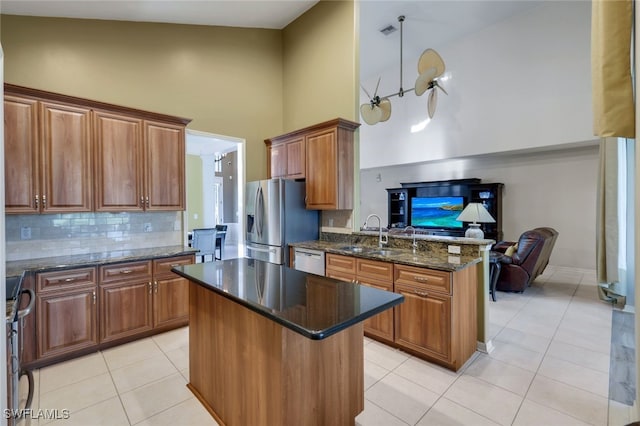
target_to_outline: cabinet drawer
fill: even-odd
[[[393,263],[380,261],[361,259],[357,259],[356,266],[356,274],[358,279],[366,277],[367,278],[371,278],[392,283],[394,278],[393,274],[394,268]]]
[[[326,276],[330,271],[335,272],[341,272],[350,274],[355,275],[356,271],[356,258],[328,253],[326,255]]]
[[[87,286],[94,286],[96,283],[96,267],[91,267],[89,268],[81,268],[59,271],[46,272],[37,274],[37,292],[43,292],[61,290],[68,288],[73,288]]]
[[[161,275],[175,275],[171,272],[171,268],[177,266],[192,264],[194,263],[194,255],[186,255],[184,256],[180,256],[168,258],[156,259],[153,262],[153,273],[156,278]]]
[[[144,279],[151,280],[152,268],[152,261],[140,261],[138,262],[131,262],[102,266],[99,269],[100,283],[106,283]]]
[[[447,294],[451,294],[451,285],[450,272],[434,270],[425,268],[420,268],[403,265],[395,265],[395,278],[394,282],[397,284],[405,284],[422,287],[424,289]]]

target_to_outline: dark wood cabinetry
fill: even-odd
[[[32,274],[27,274],[23,283],[24,288],[34,289],[36,294],[35,315],[29,315],[25,318],[21,361],[24,365],[41,366],[142,337],[188,324],[188,280],[171,272],[171,267],[194,263],[194,256],[189,254],[177,256],[111,264],[94,267],[83,267]]]
[[[477,265],[473,265],[459,271],[450,272],[341,255],[326,253],[325,264],[325,276],[352,282],[402,294],[405,298],[405,302],[364,321],[364,331],[367,336],[410,352],[418,356],[445,366],[453,370],[458,370],[471,356],[476,351],[477,329],[476,321],[477,285]]]
[[[185,206],[185,127],[189,120],[22,87],[5,84],[5,203],[7,213],[39,213],[105,211],[182,210]]]
[[[96,347],[98,342],[97,303],[97,294],[96,267],[41,273],[36,276],[36,294],[37,348],[37,355],[40,359],[60,356],[81,350]]]
[[[409,183],[403,183],[401,188],[387,188],[388,206],[388,228],[403,228],[412,224],[411,219],[412,197],[461,197],[465,206],[471,202],[483,204],[495,220],[495,223],[482,223],[481,227],[485,234],[485,238],[499,241],[503,239],[502,224],[502,192],[505,184],[499,183],[482,183],[480,179],[474,178],[470,179],[464,179],[441,181]],[[459,228],[415,227],[421,232],[433,235],[464,236],[468,224],[463,222]]]
[[[91,138],[90,109],[59,102],[43,101],[33,97],[7,94],[5,98],[5,207],[7,213],[37,213],[84,212],[92,210]]]
[[[153,273],[154,277],[153,290],[153,328],[185,325],[188,323],[189,307],[189,281],[185,278],[179,276],[171,272],[171,267],[195,263],[192,255],[161,259],[156,259],[153,263]]]
[[[265,140],[267,148],[269,178],[278,177],[300,179],[305,178],[306,204],[307,209],[324,210],[353,209],[354,173],[354,133],[360,124],[341,119],[335,119],[273,138]]]

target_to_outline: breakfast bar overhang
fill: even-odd
[[[232,259],[224,261],[174,267],[173,271],[190,280],[189,301],[189,388],[221,425],[354,425],[355,418],[364,408],[363,331],[362,321],[402,302],[402,295],[294,270],[287,267],[250,259]]]

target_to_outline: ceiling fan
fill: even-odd
[[[391,112],[391,103],[389,99],[394,96],[403,97],[406,92],[414,91],[418,97],[428,91],[428,96],[427,107],[429,118],[432,118],[435,113],[437,102],[437,89],[441,89],[443,93],[448,94],[440,84],[438,80],[444,73],[445,69],[444,61],[436,51],[430,48],[425,50],[420,57],[418,61],[418,76],[414,88],[406,90],[403,89],[403,63],[402,59],[403,51],[403,23],[406,17],[402,15],[397,18],[400,23],[400,86],[398,92],[388,95],[382,97],[378,95],[378,90],[380,81],[379,77],[373,96],[362,86],[363,90],[369,99],[369,103],[365,103],[360,106],[360,112],[363,119],[367,124],[372,125],[386,121],[390,118]]]

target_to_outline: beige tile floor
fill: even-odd
[[[498,301],[490,304],[490,332],[495,348],[490,354],[478,353],[457,373],[439,367],[369,339],[365,339],[365,410],[355,419],[359,426],[428,425],[623,425],[630,422],[626,406],[608,402],[608,380],[612,307],[597,300],[595,271],[549,267],[524,294],[498,293]],[[69,418],[54,420],[33,418],[21,423],[35,425],[216,425],[214,421],[186,388],[188,373],[188,329],[183,328],[35,371],[36,388],[33,409],[56,410],[61,418],[68,409]]]

